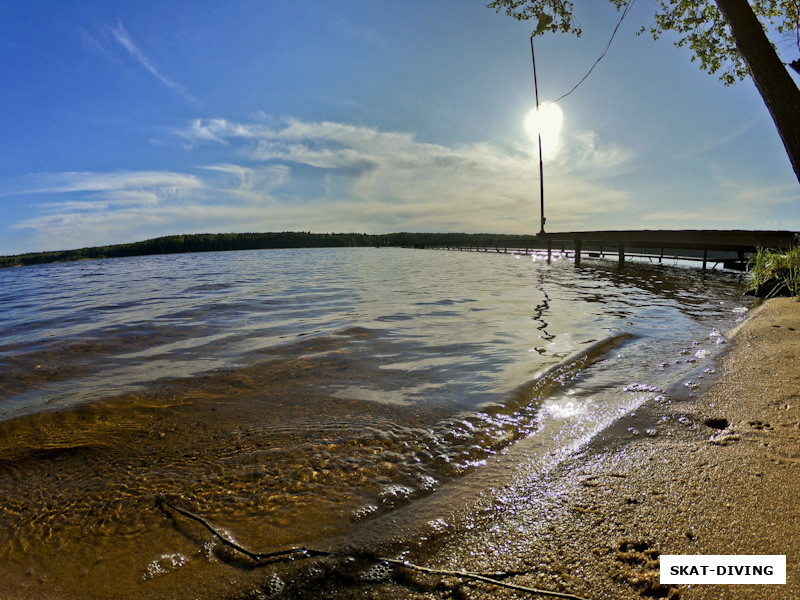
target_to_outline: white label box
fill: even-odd
[[[660,584],[786,584],[786,555],[660,555]]]

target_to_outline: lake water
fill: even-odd
[[[703,389],[725,335],[748,310],[740,275],[663,266],[585,260],[577,270],[570,261],[506,254],[363,248],[280,250],[174,255],[45,265],[0,271],[0,576],[13,598],[161,598],[214,598],[246,593],[252,577],[221,558],[208,536],[185,530],[153,507],[157,493],[209,518],[245,544],[263,551],[294,545],[322,546],[368,525],[370,521],[478,474],[519,440],[536,440],[543,456],[556,460],[649,398],[664,397],[671,385],[695,394]]]

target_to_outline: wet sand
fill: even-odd
[[[311,358],[275,350],[264,353],[270,360],[249,367],[156,383],[151,390],[70,409],[39,413],[0,423],[0,598],[7,600],[215,599],[248,596],[263,578],[261,573],[242,566],[238,558],[216,557],[219,548],[207,534],[181,519],[173,520],[157,508],[155,498],[159,493],[231,530],[240,542],[266,551],[302,542],[312,544],[352,527],[352,511],[373,495],[360,473],[380,458],[385,442],[370,443],[369,428],[384,422],[428,422],[435,417],[399,407],[332,397],[318,391],[339,378],[364,378],[357,356],[312,357],[319,340],[310,339],[302,345]]]
[[[541,476],[529,475],[520,464],[513,479],[491,491],[493,513],[454,537],[449,537],[422,559],[427,566],[485,572],[517,573],[506,581],[599,599],[669,598],[694,599],[788,599],[800,596],[800,303],[780,298],[763,304],[738,330],[716,367],[718,379],[701,397],[673,392],[640,408],[634,416],[622,420],[573,457]],[[786,554],[788,584],[768,586],[731,585],[659,586],[659,556],[663,554]],[[491,598],[518,596],[480,584],[450,587],[445,590],[412,591],[407,588],[397,596]],[[437,584],[429,577],[426,585]]]
[[[776,599],[800,597],[800,506],[796,499],[800,478],[800,304],[785,299],[766,302],[739,329],[717,366],[718,380],[701,396],[671,391],[618,422],[575,455],[545,465],[531,437],[518,441],[494,462],[426,497],[364,523],[354,535],[317,541],[318,548],[367,550],[443,569],[510,573],[507,582],[573,593],[587,598]],[[220,505],[212,512],[192,498],[204,496],[203,481],[188,492],[182,471],[189,462],[213,462],[213,456],[186,455],[185,444],[193,436],[211,439],[189,445],[230,452],[229,439],[219,436],[244,417],[236,408],[219,405],[219,395],[229,392],[229,376],[223,390],[185,406],[164,407],[182,394],[163,396],[157,406],[140,408],[121,420],[119,406],[90,408],[65,415],[54,413],[26,420],[22,431],[12,422],[4,426],[5,445],[0,466],[42,474],[42,450],[49,466],[41,479],[24,472],[13,480],[38,482],[23,495],[35,499],[35,507],[7,504],[0,511],[3,522],[17,526],[26,511],[37,510],[33,525],[45,518],[82,542],[80,555],[48,539],[20,536],[3,553],[4,590],[10,598],[165,598],[180,588],[179,597],[228,598],[303,597],[401,599],[521,597],[509,591],[430,575],[399,574],[365,561],[306,560],[255,570],[221,556],[211,562],[200,558],[209,536],[177,518],[174,522],[154,508],[150,491],[156,487],[230,530],[238,540],[256,550],[270,550],[268,530],[259,531],[250,518],[238,522]],[[662,554],[787,554],[787,586],[659,586],[658,557]],[[85,497],[87,464],[97,464],[98,502],[75,507],[73,518],[65,518],[63,498]],[[276,371],[237,384],[258,390],[267,385],[297,396],[296,381],[280,367]],[[190,427],[203,408],[216,412],[211,429]],[[142,578],[143,571],[158,554],[163,562],[152,578]],[[175,566],[169,560],[185,560],[160,549],[180,549],[189,562]],[[172,454],[164,452],[173,437],[183,439]],[[60,443],[53,434],[70,430],[69,443]],[[152,465],[150,448],[158,448],[159,465]],[[95,433],[88,441],[75,434],[85,429]],[[14,498],[24,491],[7,489],[3,497]],[[42,446],[42,432],[48,432],[48,446]],[[309,407],[321,400],[309,395]]]

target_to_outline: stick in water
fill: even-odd
[[[267,553],[254,552],[229,539],[202,517],[196,514],[172,504],[159,494],[156,498],[156,506],[166,513],[168,508],[177,513],[197,522],[207,530],[223,544],[247,557],[260,566],[277,559],[287,559],[291,557],[323,557],[368,558],[377,563],[381,562],[407,569],[430,574],[474,580],[509,589],[545,596],[560,598],[568,600],[587,600],[586,598],[572,594],[534,588],[503,582],[488,576],[473,572],[444,570],[421,566],[402,560],[383,557],[359,555],[355,554],[311,549],[303,547],[295,547],[279,551]]]

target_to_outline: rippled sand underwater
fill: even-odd
[[[277,593],[285,584],[265,571],[248,569],[202,530],[155,507],[157,494],[205,517],[244,545],[264,552],[294,545],[321,547],[341,544],[376,520],[477,472],[517,441],[539,433],[562,422],[552,416],[584,411],[583,428],[594,414],[607,418],[659,387],[624,388],[648,377],[657,383],[678,376],[661,365],[683,373],[696,365],[681,364],[684,348],[712,353],[715,341],[706,334],[711,324],[732,323],[741,304],[735,282],[713,281],[699,285],[707,298],[680,300],[678,286],[694,280],[669,272],[621,274],[604,266],[582,271],[583,281],[572,281],[572,266],[521,265],[509,256],[455,255],[376,250],[324,259],[345,270],[359,266],[364,273],[358,297],[349,300],[348,283],[337,279],[338,293],[316,282],[322,294],[292,318],[251,309],[258,294],[231,302],[231,286],[211,287],[181,310],[193,315],[184,322],[165,309],[166,330],[155,316],[90,327],[85,315],[73,314],[73,332],[50,344],[45,324],[39,341],[27,342],[19,322],[0,349],[7,376],[0,380],[1,399],[18,412],[0,423],[0,587],[9,598],[218,598]],[[383,283],[392,282],[391,269],[424,272],[423,263],[447,263],[447,270],[434,274],[443,282],[381,292],[380,307],[365,284],[379,267]],[[225,320],[215,321],[226,309],[250,324],[231,338]],[[122,372],[118,393],[103,395],[107,371]],[[125,369],[126,359],[139,374],[151,360],[157,367],[149,379],[137,380]],[[278,334],[264,329],[280,320],[281,342],[252,343]],[[320,306],[335,297],[346,303],[327,313]],[[194,372],[185,365],[203,359],[211,367]],[[218,356],[207,354],[215,340],[228,348]],[[617,405],[599,405],[604,396],[625,398]],[[627,290],[626,298],[603,300],[613,290]],[[491,282],[482,290],[468,284],[472,277]],[[373,314],[348,314],[371,302]],[[76,403],[74,389],[96,400]],[[296,294],[307,294],[311,284],[299,281]],[[129,333],[103,340],[104,331]],[[176,375],[168,377],[171,351]],[[72,350],[60,356],[57,344]],[[459,285],[447,287],[448,274]],[[549,282],[538,276],[548,268]]]
[[[418,416],[362,402],[332,399],[313,392],[316,377],[303,371],[324,371],[325,365],[312,360],[266,365],[249,373],[221,374],[184,384],[190,389],[164,389],[145,395],[129,395],[97,405],[32,416],[0,425],[3,447],[0,453],[0,495],[3,499],[3,561],[20,564],[18,585],[43,577],[56,581],[67,597],[133,597],[153,587],[154,598],[164,592],[156,580],[167,572],[178,571],[168,581],[168,589],[194,585],[193,565],[203,572],[203,590],[216,563],[196,554],[204,549],[182,535],[155,506],[155,494],[163,494],[237,531],[240,540],[268,549],[300,541],[309,542],[342,532],[341,522],[350,523],[368,499],[379,497],[387,502],[401,501],[427,484],[424,472],[415,477],[412,452],[396,439],[407,438]],[[181,557],[163,564],[162,556]],[[41,597],[35,585],[30,597]],[[390,484],[395,486],[397,498],[392,497]],[[268,396],[259,390],[269,386]]]

